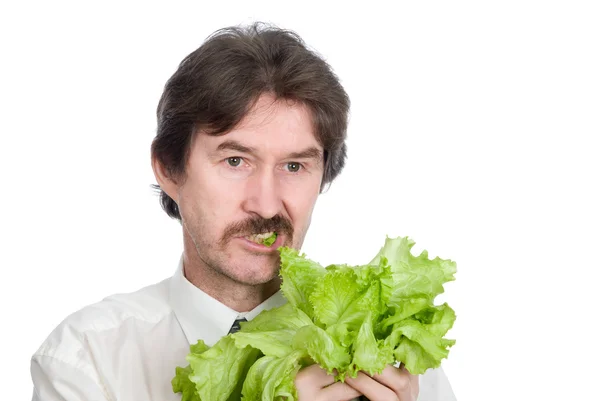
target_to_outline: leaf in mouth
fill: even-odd
[[[263,240],[263,244],[270,247],[276,240],[277,236],[277,233],[275,232],[270,236],[268,237]]]

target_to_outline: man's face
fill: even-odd
[[[263,95],[249,113],[233,131],[221,136],[211,136],[200,132],[193,141],[189,161],[186,167],[186,180],[178,189],[178,203],[186,239],[192,241],[199,257],[206,267],[237,282],[252,285],[266,283],[277,276],[279,261],[277,249],[280,245],[300,249],[310,223],[312,211],[319,193],[323,172],[323,150],[313,134],[312,120],[309,110],[300,104],[282,100],[274,102],[273,96]],[[271,247],[258,244],[252,236],[275,231],[278,239]]]

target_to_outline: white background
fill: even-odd
[[[600,83],[600,13],[595,1],[437,1],[337,3],[322,0],[317,2],[190,2],[22,2],[0,8],[0,124],[1,220],[0,224],[1,399],[30,399],[29,358],[53,328],[70,313],[113,293],[132,291],[172,275],[181,251],[180,225],[164,215],[149,185],[155,182],[150,165],[150,145],[155,129],[155,108],[164,84],[181,60],[217,28],[260,19],[296,31],[333,66],[353,100],[347,169],[319,200],[303,251],[321,263],[367,263],[387,236],[411,236],[417,243],[414,249],[457,261],[459,272],[443,296],[459,316],[450,336],[458,341],[443,365],[460,400],[598,400],[598,317],[599,183]]]

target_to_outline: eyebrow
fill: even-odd
[[[237,141],[233,140],[226,140],[218,145],[216,151],[219,152],[229,150],[237,152],[249,154],[253,155],[256,154],[256,149],[252,147],[247,146]],[[323,152],[315,147],[311,147],[298,152],[293,152],[289,154],[286,158],[293,159],[313,159],[318,162],[321,162],[323,159]]]
[[[313,159],[319,162],[323,161],[323,154],[320,150],[315,147],[311,147],[299,152],[293,152],[288,155],[288,158],[293,159]]]
[[[230,150],[243,153],[251,154],[255,154],[255,149],[242,144],[240,142],[232,140],[227,140],[218,145],[216,152],[221,152],[226,150]]]

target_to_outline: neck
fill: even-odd
[[[262,284],[252,285],[241,283],[210,267],[202,260],[198,254],[193,242],[186,238],[184,242],[183,269],[184,276],[195,286],[213,298],[232,309],[238,312],[245,312],[250,311],[270,297],[278,291],[282,281],[278,275],[270,281]]]

